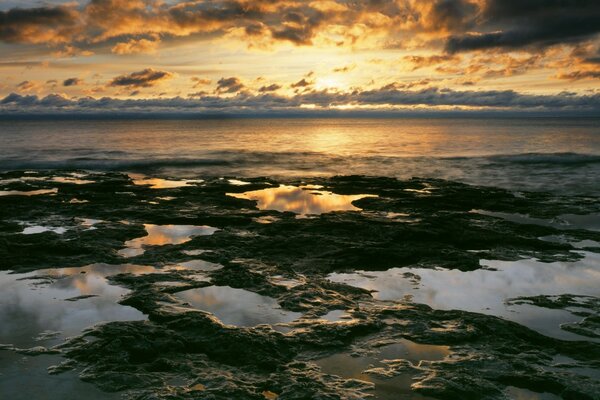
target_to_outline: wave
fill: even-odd
[[[55,153],[46,158],[40,157],[35,159],[16,158],[0,159],[0,170],[6,171],[13,170],[36,169],[44,170],[57,169],[80,169],[106,171],[133,170],[152,170],[166,168],[223,167],[237,168],[256,167],[267,165],[285,165],[290,168],[305,169],[313,165],[349,164],[366,163],[383,166],[398,165],[429,163],[433,161],[476,166],[491,165],[546,165],[574,167],[600,163],[600,155],[573,153],[531,153],[476,156],[444,157],[423,156],[363,155],[342,156],[315,152],[263,152],[241,151],[214,151],[195,156],[189,154],[178,157],[163,157],[150,154],[142,158],[138,154],[134,155],[130,153],[109,151],[94,155],[58,159]]]
[[[110,159],[82,157],[59,160],[10,160],[0,161],[0,169],[5,171],[30,169],[35,170],[58,170],[79,169],[105,171],[135,170],[156,169],[170,167],[197,167],[220,166],[229,166],[229,161],[214,159],[179,159],[175,158],[163,159]]]
[[[496,155],[485,157],[492,162],[498,162],[520,164],[535,164],[574,165],[593,164],[600,163],[600,155],[599,155],[564,152],[562,153],[527,153],[511,155]]]

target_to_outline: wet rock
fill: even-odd
[[[600,242],[600,234],[583,226],[521,222],[472,210],[519,214],[550,221],[566,214],[584,215],[600,212],[598,199],[535,193],[515,194],[502,189],[471,186],[428,178],[407,180],[357,176],[278,182],[263,178],[249,179],[240,186],[218,179],[197,183],[171,182],[158,189],[154,180],[138,186],[128,175],[110,173],[86,178],[94,183],[80,184],[42,180],[10,183],[10,190],[44,190],[56,185],[58,193],[20,198],[0,196],[0,269],[21,272],[58,265],[75,267],[99,262],[119,264],[125,260],[118,253],[127,242],[146,236],[148,226],[209,226],[219,229],[211,235],[192,236],[163,245],[146,244],[132,259],[138,264],[156,267],[144,274],[122,273],[107,277],[110,283],[130,290],[119,302],[145,313],[149,320],[108,322],[94,327],[54,348],[19,349],[9,345],[2,348],[31,355],[60,353],[66,361],[50,369],[51,374],[81,368],[80,378],[106,391],[121,391],[130,399],[365,399],[384,385],[408,393],[443,399],[506,399],[516,389],[576,399],[598,399],[600,382],[579,370],[599,370],[600,345],[591,339],[598,337],[598,299],[590,297],[542,296],[510,300],[543,307],[569,310],[583,317],[583,322],[562,326],[591,340],[568,341],[551,338],[518,324],[497,317],[458,310],[436,310],[405,297],[386,301],[374,299],[371,291],[325,279],[331,272],[374,271],[404,266],[470,271],[482,268],[480,259],[509,260],[535,258],[543,262],[582,259],[572,240]],[[342,195],[370,194],[374,196],[354,200],[346,210],[307,215],[257,208],[254,200],[229,196],[279,185],[320,185],[324,191]],[[211,294],[219,287],[230,293],[266,297],[271,308],[295,317],[284,322],[242,326],[228,325],[199,305],[197,310],[184,295]],[[361,366],[357,377],[325,372],[318,360],[342,354],[358,359],[373,359],[373,365]],[[440,346],[446,353],[441,357],[399,353],[385,359],[384,348],[409,342],[418,346]],[[62,236],[49,232],[23,236],[21,221],[46,222],[49,226],[70,225]],[[204,271],[186,267],[186,261],[202,260],[223,266]],[[402,276],[416,286],[422,282],[418,274],[406,273]],[[81,218],[100,221],[93,230],[81,225]],[[322,318],[335,309],[346,318]],[[50,276],[38,281],[49,285],[58,278]],[[569,363],[555,363],[556,357],[568,357]],[[554,241],[542,239],[553,236],[567,239]],[[82,300],[88,294],[67,300]]]

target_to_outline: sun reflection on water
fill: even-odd
[[[378,197],[370,194],[346,195],[341,195],[323,190],[319,190],[314,186],[301,186],[299,187],[286,185],[282,185],[276,188],[271,188],[241,193],[229,193],[226,195],[242,199],[252,200],[257,202],[257,207],[262,210],[274,210],[284,212],[292,212],[301,216],[310,215],[316,215],[336,211],[361,211],[361,209],[351,204],[355,201],[368,197]]]
[[[195,236],[211,235],[219,229],[208,226],[178,225],[163,225],[143,224],[148,235],[130,240],[125,243],[126,248],[122,249],[117,253],[124,257],[133,257],[144,253],[144,246],[161,246],[169,244],[176,245],[185,243],[189,241]]]

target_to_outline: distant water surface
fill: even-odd
[[[225,120],[29,121],[0,121],[0,170],[70,168],[143,172],[180,177],[213,176],[317,176],[360,174],[409,178],[414,176],[449,179],[469,183],[523,190],[546,190],[597,195],[600,191],[600,119],[531,118],[527,119],[423,119],[241,119]]]

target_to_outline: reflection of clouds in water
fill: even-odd
[[[301,313],[290,312],[280,309],[278,303],[274,299],[241,289],[236,289],[224,286],[212,286],[204,288],[189,290],[176,294],[176,297],[185,302],[189,302],[195,308],[205,311],[211,312],[225,324],[240,326],[255,326],[261,324],[269,324],[290,322],[300,317]]]
[[[424,345],[416,343],[406,339],[400,339],[396,343],[377,348],[377,354],[358,357],[354,354],[345,352],[312,361],[325,373],[339,376],[348,379],[357,379],[375,384],[373,395],[379,399],[427,399],[411,391],[411,386],[413,382],[414,372],[409,370],[403,371],[402,375],[389,379],[381,379],[371,374],[364,373],[364,371],[373,368],[387,368],[382,360],[396,360],[401,359],[406,360],[417,366],[422,361],[435,361],[442,360],[450,354],[449,346]]]
[[[405,339],[401,339],[397,343],[381,347],[379,350],[379,358],[388,360],[399,359],[405,359],[416,365],[422,360],[435,361],[442,360],[450,354],[450,348],[447,346],[421,344]]]
[[[330,275],[328,279],[371,290],[377,290],[372,296],[381,300],[401,300],[407,295],[413,296],[413,302],[426,304],[436,309],[457,309],[501,316],[540,330],[566,337],[567,333],[557,330],[556,318],[560,318],[563,323],[574,319],[569,313],[562,310],[547,310],[527,306],[509,307],[505,305],[506,299],[523,296],[568,294],[600,296],[600,254],[582,251],[586,258],[576,262],[564,262],[544,263],[530,259],[511,262],[482,260],[482,265],[498,269],[494,271],[482,269],[466,272],[455,270],[439,270],[419,268],[398,268],[377,272],[335,273]],[[420,283],[414,283],[402,274],[411,273],[421,276]],[[549,323],[548,319],[553,319],[552,328],[542,326]]]
[[[51,181],[61,183],[67,183],[79,185],[91,184],[95,182],[96,181],[79,179],[74,177],[62,177],[58,176],[50,179]]]
[[[190,186],[195,183],[202,183],[204,180],[172,180],[156,178],[148,178],[144,175],[140,174],[131,174],[130,172],[129,176],[133,181],[134,185],[148,186],[152,189],[165,189],[178,188],[183,187]]]
[[[33,226],[26,226],[21,233],[26,235],[37,234],[47,232],[53,232],[60,235],[66,233],[67,229],[63,227],[57,227],[47,226],[35,225]]]
[[[535,218],[525,214],[500,212],[496,212],[478,209],[474,209],[469,212],[494,217],[521,224],[530,224],[557,228],[562,230],[575,229],[582,229],[596,231],[600,231],[600,214],[587,214],[583,215],[569,214],[562,214],[554,218],[550,219]]]
[[[90,184],[96,182],[91,180],[87,180],[79,179],[88,175],[72,173],[68,176],[41,177],[22,176],[18,178],[14,178],[4,179],[0,180],[0,185],[5,185],[13,183],[22,182],[41,182],[48,181],[60,183],[66,183],[79,185]]]
[[[510,398],[514,400],[561,400],[561,397],[548,392],[540,393],[535,392],[526,389],[509,386],[506,391]]]
[[[54,189],[42,189],[30,191],[5,190],[0,191],[0,196],[31,196],[49,194],[54,194],[58,193],[58,189],[56,188],[52,188]]]
[[[119,251],[120,256],[129,257],[144,254],[143,245],[151,245],[160,246],[170,244],[176,245],[188,242],[194,236],[211,235],[218,230],[216,228],[205,226],[179,225],[160,225],[144,224],[147,234],[148,235],[125,242],[126,248]]]
[[[250,182],[249,182],[237,179],[228,179],[228,183],[235,186],[242,186],[249,185],[252,183]]]
[[[184,270],[188,269],[198,271],[214,271],[223,268],[223,266],[219,264],[214,263],[198,259],[196,260],[191,260],[179,263],[177,265],[169,266],[169,269]]]
[[[600,254],[584,252],[585,258],[576,262],[564,262],[544,263],[530,259],[511,262],[482,260],[482,265],[497,269],[497,271],[482,269],[466,272],[461,271],[418,268],[395,268],[385,271],[375,271],[351,273],[335,273],[330,275],[330,279],[339,282],[344,282],[370,290],[378,290],[373,295],[376,299],[387,300],[397,300],[409,294],[414,296],[415,301],[428,304],[435,308],[451,309],[455,308],[479,311],[487,307],[493,307],[503,303],[508,298],[544,294],[568,293],[586,295],[599,295],[600,279]],[[403,277],[404,272],[420,275],[421,280],[417,291],[411,281]],[[477,303],[472,302],[472,298],[477,298]]]
[[[120,287],[111,285],[104,279],[107,275],[125,272],[140,273],[155,271],[152,267],[128,265],[121,266],[93,265],[89,267],[56,269],[22,275],[15,275],[0,273],[0,307],[0,342],[14,344],[20,346],[35,346],[33,338],[41,332],[49,330],[62,332],[62,338],[80,333],[83,329],[99,322],[123,320],[138,320],[145,319],[144,315],[131,307],[121,305],[117,303],[127,291]],[[70,302],[64,300],[82,295],[98,295],[96,297]],[[40,279],[19,279],[36,277]]]
[[[287,211],[302,215],[319,214],[335,211],[360,211],[361,209],[352,205],[352,202],[367,197],[374,197],[376,196],[363,194],[357,195],[339,195],[331,192],[319,190],[313,190],[312,187],[299,187],[283,185],[277,188],[272,188],[242,193],[228,193],[228,195],[237,198],[257,201],[257,207],[262,210],[275,210],[284,212]]]

